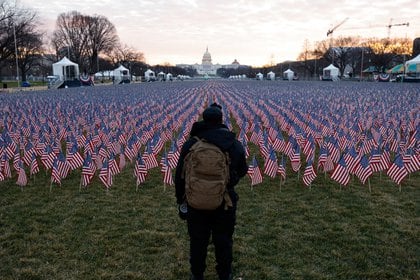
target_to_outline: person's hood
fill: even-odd
[[[218,146],[221,150],[226,151],[233,145],[235,138],[235,133],[231,132],[224,124],[214,126],[203,124],[203,125],[200,130],[196,134],[199,138],[204,139],[209,142]]]

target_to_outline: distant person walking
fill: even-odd
[[[228,129],[222,122],[223,117],[221,106],[215,103],[203,111],[203,121],[195,122],[192,128],[190,137],[184,144],[181,150],[180,157],[177,165],[175,178],[176,196],[180,217],[187,221],[190,244],[190,259],[191,279],[198,280],[204,279],[204,274],[206,267],[207,248],[211,236],[215,248],[216,270],[220,280],[232,279],[232,257],[233,236],[236,219],[236,211],[238,196],[233,187],[246,175],[248,168],[245,157],[245,152],[241,143],[235,138],[235,134]]]

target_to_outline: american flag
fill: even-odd
[[[96,166],[95,166],[89,153],[87,153],[82,167],[82,171],[81,176],[82,174],[81,181],[81,185],[84,187],[86,187],[91,181],[95,174],[96,170]]]
[[[100,168],[99,177],[100,181],[104,184],[107,189],[108,189],[112,186],[113,180],[112,173],[108,163],[108,161],[106,158],[105,161],[104,160],[101,170]]]
[[[290,156],[290,158],[292,169],[294,172],[298,172],[299,171],[301,166],[300,152],[300,148],[297,144]]]
[[[351,146],[348,150],[344,155],[344,159],[345,161],[350,174],[354,174],[356,168],[359,163],[360,159],[360,156],[358,155],[354,146]]]
[[[1,163],[0,165],[2,166],[3,174],[5,178],[12,178],[12,175],[9,160],[8,155],[5,153],[4,152]]]
[[[277,172],[283,179],[284,180],[286,179],[286,175],[285,162],[283,156],[281,160],[280,161],[280,165],[279,163]]]
[[[281,133],[279,131],[273,141],[273,148],[278,152],[284,152],[285,150],[285,141]]]
[[[120,173],[120,169],[118,164],[113,153],[112,152],[108,160],[108,165],[112,176]]]
[[[74,144],[70,150],[69,154],[67,156],[67,161],[72,171],[73,170],[74,170],[83,166],[83,162],[84,160],[77,148],[77,144]]]
[[[30,175],[33,175],[39,172],[39,167],[37,159],[35,155],[36,154],[32,154],[32,157],[30,165]]]
[[[306,155],[306,159],[307,161],[312,160],[313,162],[315,155],[315,144],[312,136],[309,136],[309,137],[305,143],[304,146],[302,153]]]
[[[383,160],[383,158],[380,152],[379,147],[372,149],[372,153],[371,157],[369,161],[369,165],[371,166],[373,172],[379,172],[387,169],[386,163]]]
[[[46,169],[51,169],[56,158],[56,156],[53,151],[50,145],[47,145],[45,148],[43,153],[41,157],[41,161]]]
[[[318,163],[318,170],[320,169],[324,169],[324,166],[326,162],[328,153],[326,148],[323,146],[322,145],[319,152]]]
[[[52,166],[51,177],[51,183],[56,183],[60,185],[61,185],[61,179],[60,172],[58,168],[58,160],[56,156],[55,158]]]
[[[164,145],[164,142],[160,136],[156,133],[151,140],[150,145],[153,153],[156,157],[162,149]]]
[[[32,156],[35,154],[35,150],[31,142],[28,142],[25,148],[23,159],[24,163],[28,166],[30,166],[31,160],[32,160]]]
[[[21,160],[21,162],[18,164],[20,165],[19,167],[18,178],[16,183],[20,186],[26,186],[28,181],[27,182],[27,178],[25,170]]]
[[[373,172],[371,168],[367,159],[366,155],[363,155],[360,160],[355,169],[355,175],[359,178],[363,185],[366,181],[373,173]]]
[[[176,142],[175,140],[172,140],[170,149],[167,156],[168,163],[171,169],[176,168],[177,163],[180,155],[180,153],[177,147]]]
[[[2,171],[3,168],[1,164],[1,161],[0,164],[0,183],[2,180],[3,182],[5,178],[3,174],[3,169]]]
[[[142,157],[144,160],[145,165],[148,170],[159,166],[159,164],[154,153],[153,152],[151,147],[150,144],[148,144],[145,151],[144,152]]]
[[[70,171],[70,166],[65,157],[63,153],[61,152],[60,152],[58,157],[58,161],[57,166],[58,164],[58,169],[61,179],[66,178]]]
[[[311,184],[316,177],[317,176],[313,167],[313,163],[314,162],[310,161],[306,163],[308,164],[307,165],[304,171],[303,177],[303,181],[306,186],[312,185]]]
[[[13,156],[13,166],[17,173],[18,171],[19,173],[20,164],[21,160],[19,148],[16,146],[15,152]]]
[[[256,155],[254,155],[251,163],[248,168],[248,175],[250,176],[251,182],[251,186],[253,186],[259,184],[263,182],[263,178],[255,156]]]
[[[403,156],[403,160],[404,166],[409,173],[413,173],[419,171],[420,169],[420,161],[419,157],[414,154],[414,151],[412,147],[411,147],[407,149]]]
[[[268,176],[273,178],[276,176],[278,169],[277,157],[275,152],[272,148],[268,156],[265,163],[264,174],[268,175]]]
[[[350,175],[345,162],[344,157],[341,157],[339,161],[334,170],[333,174],[331,175],[331,179],[332,179],[342,185],[344,185],[344,186],[348,184],[350,179]]]
[[[163,157],[162,171],[163,175],[163,181],[165,185],[173,186],[174,184],[173,178],[172,175],[171,167],[170,167],[168,162],[167,157]]]
[[[401,181],[409,174],[407,170],[404,166],[403,159],[402,161],[402,156],[399,154],[398,154],[395,159],[393,163],[390,167],[387,172],[387,175],[395,182],[399,185],[400,185]]]
[[[148,171],[147,169],[140,153],[138,153],[137,159],[135,164],[134,175],[136,178],[136,185],[138,186],[145,181]]]

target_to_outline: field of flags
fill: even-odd
[[[356,176],[362,184],[369,184],[369,177],[376,173],[385,174],[400,187],[406,177],[420,170],[420,86],[413,84],[375,83],[357,83],[245,81],[230,81],[216,80],[163,83],[146,83],[115,86],[103,86],[0,94],[0,181],[12,181],[22,187],[27,185],[31,177],[42,171],[50,177],[51,187],[58,185],[69,176],[80,176],[80,187],[88,187],[96,177],[107,189],[113,187],[113,178],[120,175],[122,170],[130,168],[134,185],[138,187],[147,180],[149,171],[155,168],[161,169],[163,185],[174,185],[173,175],[182,145],[188,137],[193,122],[199,120],[202,112],[209,104],[216,102],[222,105],[226,125],[235,131],[238,139],[245,147],[249,167],[248,174],[252,186],[262,183],[265,177],[277,178],[282,182],[289,176],[297,176],[305,186],[310,186],[318,176],[325,176],[343,186],[348,184],[351,176]]]

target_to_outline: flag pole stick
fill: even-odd
[[[401,192],[401,184],[398,184],[399,188],[399,192]]]
[[[52,190],[52,185],[53,183],[51,179],[50,188],[50,193]]]
[[[371,187],[370,178],[368,178],[368,183],[369,191],[371,194]]]

